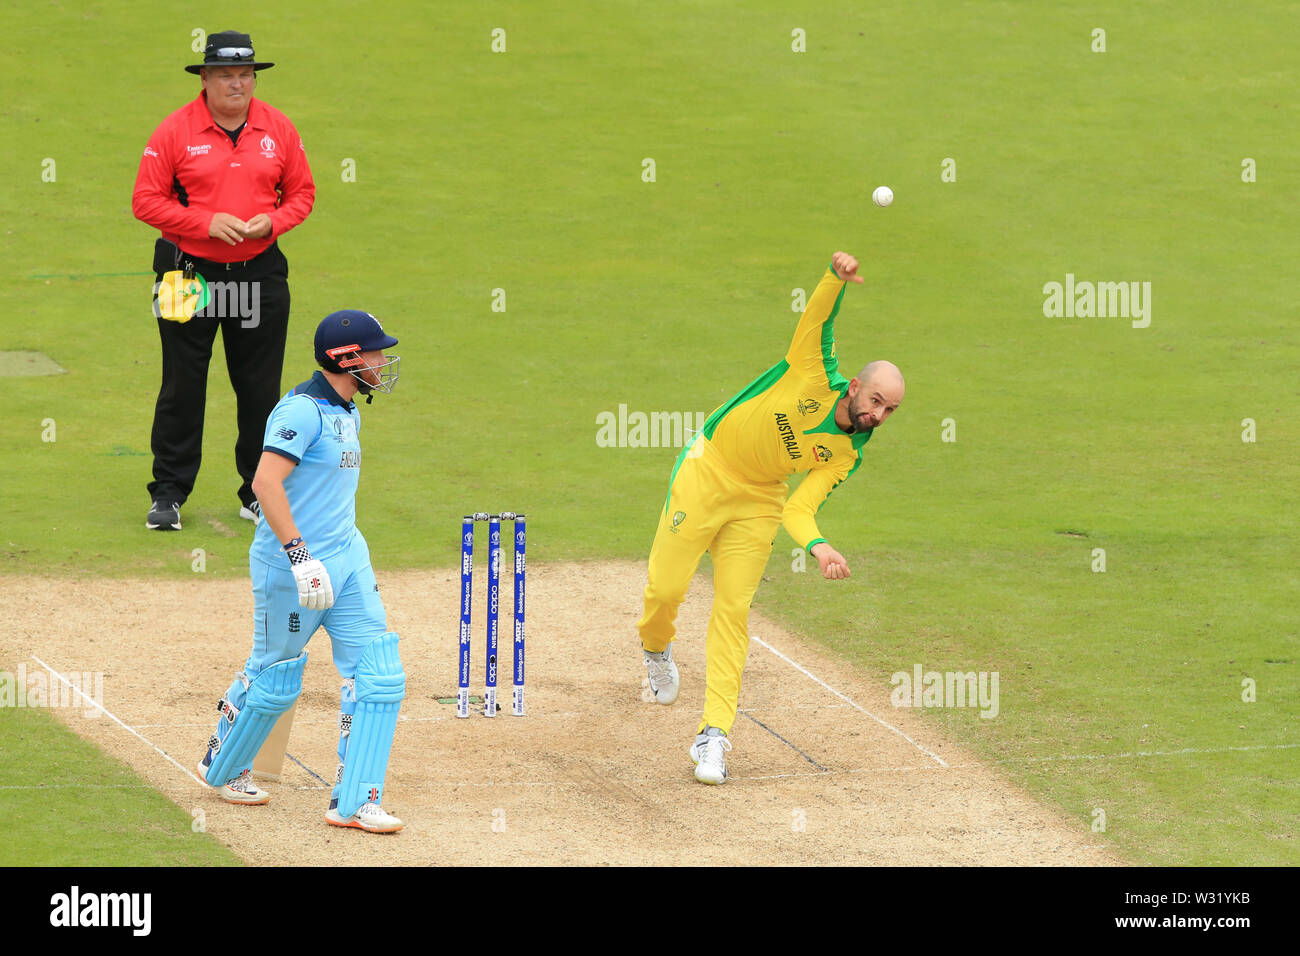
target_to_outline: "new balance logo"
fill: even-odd
[[[296,431],[286,427],[282,427],[274,434],[278,437],[286,441],[291,441],[296,437],[297,433]]]

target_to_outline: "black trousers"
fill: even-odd
[[[287,261],[275,243],[245,267],[228,271],[197,260],[194,270],[207,281],[214,299],[185,324],[158,317],[162,356],[162,378],[152,429],[153,479],[147,486],[152,500],[182,503],[191,495],[200,468],[208,370],[217,330],[221,331],[228,375],[237,399],[238,436],[235,448],[235,465],[241,480],[237,495],[245,506],[255,499],[250,485],[262,452],[266,419],[282,394],[280,387],[290,305]],[[160,282],[163,273],[178,267],[176,248],[161,238],[155,250],[154,269]]]

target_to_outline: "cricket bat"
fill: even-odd
[[[252,773],[255,778],[278,782],[280,778],[296,707],[296,702],[288,711],[281,715],[253,762]]]

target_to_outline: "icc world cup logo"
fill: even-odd
[[[817,412],[821,406],[819,402],[813,399],[802,399],[797,402],[797,410],[802,415],[807,415]]]

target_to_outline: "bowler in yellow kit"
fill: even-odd
[[[839,375],[832,327],[849,282],[862,283],[856,258],[837,251],[802,314],[786,356],[712,413],[677,459],[650,555],[644,613],[638,625],[652,692],[659,704],[673,704],[679,693],[679,672],[672,658],[676,614],[704,551],[713,556],[715,596],[706,640],[706,697],[704,713],[690,752],[698,781],[718,785],[726,780],[725,752],[732,750],[729,734],[737,713],[742,673],[748,650],[748,614],[780,525],[817,560],[823,577],[832,580],[849,578],[848,562],[819,532],[815,515],[832,491],[856,471],[870,434],[902,403],[905,381],[896,365],[874,360],[851,380]],[[787,479],[794,474],[806,474],[794,493],[788,494]]]

